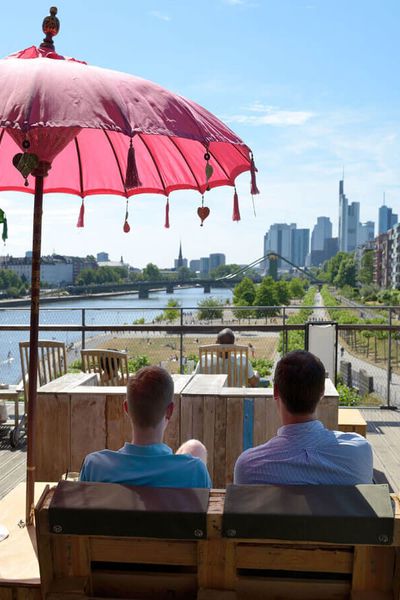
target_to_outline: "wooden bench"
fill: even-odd
[[[157,529],[149,529],[150,536],[118,536],[106,534],[107,519],[98,519],[100,529],[82,532],[82,518],[75,531],[72,522],[49,510],[55,490],[47,490],[39,502],[36,512],[38,552],[41,575],[42,597],[46,600],[105,598],[121,598],[223,600],[234,599],[337,600],[398,599],[400,592],[400,499],[394,496],[396,511],[392,538],[384,533],[380,544],[375,532],[371,542],[363,540],[370,527],[348,526],[342,520],[338,542],[335,528],[341,519],[352,519],[342,502],[343,514],[329,515],[329,502],[319,503],[318,511],[309,500],[303,514],[309,521],[323,514],[327,524],[326,532],[321,534],[323,541],[316,539],[287,539],[288,521],[282,539],[262,539],[262,528],[259,537],[254,537],[254,522],[248,538],[240,537],[240,527],[249,525],[230,509],[235,503],[230,502],[224,514],[225,491],[211,490],[206,516],[206,527],[198,538],[190,531],[188,539],[156,539]],[[274,494],[298,493],[298,486],[287,488],[268,486]],[[335,507],[340,506],[341,488],[331,487]],[[275,524],[284,523],[287,512],[275,516]],[[315,524],[303,529],[307,532],[316,532]],[[318,486],[309,486],[307,493],[312,493]],[[174,514],[178,531],[180,515]],[[334,542],[325,539],[333,531]],[[171,513],[165,513],[165,521],[171,520]],[[296,499],[296,507],[304,505]],[[113,484],[85,484],[106,486]],[[286,505],[283,496],[280,504]],[[352,541],[354,535],[359,541]]]
[[[338,427],[339,431],[348,432],[352,432],[357,433],[365,437],[367,432],[367,423],[359,410],[355,408],[339,408],[338,415]]]

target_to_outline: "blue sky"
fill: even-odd
[[[361,221],[376,220],[384,191],[387,204],[400,211],[400,80],[398,75],[400,10],[399,0],[147,0],[83,1],[59,0],[58,5],[61,30],[55,41],[57,52],[95,64],[145,77],[200,103],[227,122],[253,150],[259,171],[258,180],[261,193],[256,199],[256,218],[251,205],[248,173],[237,178],[242,222],[232,223],[232,188],[212,190],[206,199],[212,213],[201,229],[197,215],[198,193],[177,192],[171,196],[170,230],[164,230],[164,198],[144,196],[132,201],[130,211],[131,233],[123,234],[124,201],[117,197],[91,197],[86,200],[86,226],[82,231],[75,228],[81,200],[73,196],[54,195],[45,198],[42,253],[81,254],[108,251],[112,260],[122,257],[137,267],[152,261],[163,267],[172,265],[181,238],[185,255],[190,259],[222,251],[230,262],[246,263],[262,255],[263,236],[273,222],[296,222],[299,227],[312,227],[320,214],[330,217],[337,232],[338,182],[344,165],[346,192],[350,200],[361,202]],[[41,19],[48,14],[49,2],[31,1],[2,2],[0,57],[41,41]],[[11,238],[1,252],[21,256],[31,244],[32,198],[27,194],[0,193],[0,204],[7,212]]]

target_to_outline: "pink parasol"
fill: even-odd
[[[255,178],[256,171],[251,151],[231,130],[204,108],[151,82],[126,74],[91,66],[74,59],[66,59],[55,52],[52,38],[59,30],[56,7],[52,7],[43,22],[43,30],[46,36],[39,48],[33,46],[0,61],[0,190],[26,191],[35,194],[33,238],[28,420],[27,495],[27,521],[32,521],[35,468],[34,426],[37,385],[37,351],[39,308],[42,200],[45,192],[73,193],[83,199],[77,226],[83,226],[84,216],[83,197],[95,194],[115,194],[127,197],[141,193],[158,193],[167,196],[165,226],[169,227],[168,194],[177,189],[195,189],[202,195],[212,188],[224,185],[234,186],[236,176],[245,171],[251,171],[251,194],[258,193]],[[233,220],[240,220],[238,197],[234,189]],[[202,221],[210,214],[203,201],[198,213]],[[129,232],[127,210],[123,230]]]

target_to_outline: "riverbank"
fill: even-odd
[[[60,302],[81,300],[86,299],[93,299],[108,298],[131,295],[138,295],[138,291],[122,291],[120,292],[107,292],[87,294],[75,295],[49,296],[44,296],[40,297],[40,303],[41,305]],[[31,302],[30,298],[22,298],[18,299],[14,299],[0,300],[0,307],[12,307],[16,308],[20,307],[29,306]],[[159,290],[150,290],[154,292]]]

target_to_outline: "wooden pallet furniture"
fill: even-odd
[[[48,490],[38,504],[36,514],[38,551],[43,600],[107,598],[230,600],[264,599],[269,600],[398,600],[400,596],[400,501],[398,496],[394,497],[396,512],[393,522],[393,538],[387,530],[388,516],[382,515],[383,530],[375,517],[373,537],[368,541],[369,524],[362,530],[364,521],[357,522],[341,502],[341,488],[331,486],[332,493],[325,491],[325,502],[317,508],[309,498],[317,486],[309,486],[306,504],[296,496],[298,526],[289,520],[287,505],[291,505],[294,485],[287,498],[288,488],[274,488],[276,513],[274,520],[268,517],[276,537],[282,529],[282,538],[267,539],[264,525],[257,534],[257,520],[249,530],[248,512],[243,516],[224,508],[225,492],[216,490],[210,492],[206,520],[206,529],[198,539],[191,533],[187,539],[157,538],[157,530],[149,527],[150,537],[143,534],[143,526],[140,535],[111,535],[96,525],[111,521],[89,518],[94,524],[92,530],[76,530],[68,519],[51,516],[51,505],[55,490]],[[312,534],[313,539],[305,539],[304,532],[297,538],[287,539],[291,527],[296,531],[303,518],[306,525],[299,528]],[[323,514],[325,526],[319,539],[318,519]],[[175,514],[174,521],[179,531],[180,514]],[[329,496],[333,501],[333,514],[329,513]],[[239,536],[241,530],[250,532],[248,538]],[[165,521],[172,517],[167,511]],[[362,518],[367,516],[361,508]]]
[[[339,408],[338,415],[338,430],[345,432],[352,432],[357,433],[365,437],[367,432],[367,423],[359,410],[355,408]]]
[[[91,349],[81,349],[82,371],[89,373],[96,373],[99,377],[100,385],[106,386],[120,386],[127,385],[129,375],[128,364],[128,357],[126,352],[113,350]]]
[[[228,387],[248,387],[248,346],[233,344],[212,344],[210,345],[203,345],[199,346],[199,373],[211,375],[226,374],[228,378]]]
[[[281,425],[275,402],[272,388],[240,388],[226,387],[227,382],[226,375],[204,375],[200,374],[195,376],[183,390],[181,400],[180,420],[181,442],[194,438],[203,442],[208,450],[208,467],[214,487],[223,488],[233,481],[233,468],[238,457],[246,449],[265,442],[274,436]],[[317,411],[318,418],[330,429],[338,429],[338,393],[330,380],[326,379],[324,397],[319,404]]]
[[[126,386],[99,386],[95,373],[70,373],[38,389],[36,426],[37,432],[46,431],[46,435],[36,435],[36,477],[38,481],[58,481],[64,473],[79,471],[84,458],[88,453],[106,448],[116,450],[122,447],[126,441],[131,441],[131,425],[122,405],[126,397]],[[191,375],[173,375],[175,391],[174,395],[175,409],[166,432],[165,441],[175,452],[180,444],[180,433],[179,420],[181,391],[191,379]]]

